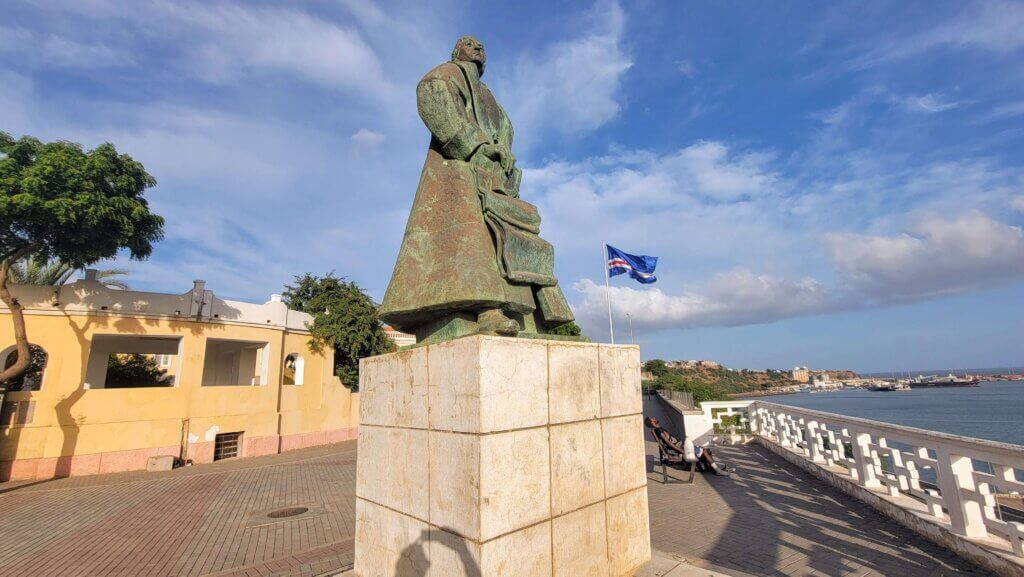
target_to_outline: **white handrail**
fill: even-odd
[[[1024,446],[966,437],[760,401],[752,401],[745,407],[752,431],[757,435],[849,478],[863,488],[888,494],[892,498],[912,498],[925,503],[928,513],[935,522],[946,525],[955,533],[965,537],[995,541],[1019,557],[1024,557],[1024,523],[1004,519],[997,497],[1004,494],[1024,494]]]

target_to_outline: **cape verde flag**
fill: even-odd
[[[607,252],[607,258],[608,276],[615,276],[621,274],[627,274],[639,282],[645,284],[653,283],[657,280],[654,273],[658,257],[639,255],[632,255],[606,244]]]

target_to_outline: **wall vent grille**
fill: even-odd
[[[217,434],[215,439],[214,456],[214,461],[237,457],[240,455],[240,451],[242,432],[234,432],[230,433],[225,433]]]

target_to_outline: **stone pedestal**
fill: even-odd
[[[627,577],[650,559],[650,549],[638,347],[496,337],[479,335],[362,360],[360,381],[361,401],[357,478],[355,573],[360,577]]]

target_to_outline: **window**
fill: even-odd
[[[45,350],[35,344],[29,344],[31,363],[23,374],[8,384],[8,391],[36,391],[40,390],[46,365],[48,360],[48,355]],[[12,346],[5,351],[3,368],[8,369],[18,361],[18,354],[16,348]]]
[[[176,337],[125,335],[95,335],[92,340],[86,374],[85,387],[91,389],[109,389],[171,387],[176,386],[181,339]]]
[[[296,353],[290,353],[285,360],[283,370],[283,385],[302,385],[304,376],[304,360],[302,356]]]
[[[239,456],[240,450],[242,432],[234,432],[230,433],[225,433],[217,434],[215,438],[214,456],[213,460],[216,461]]]
[[[262,342],[208,339],[205,353],[202,386],[258,386],[266,383],[268,351],[268,343]]]

